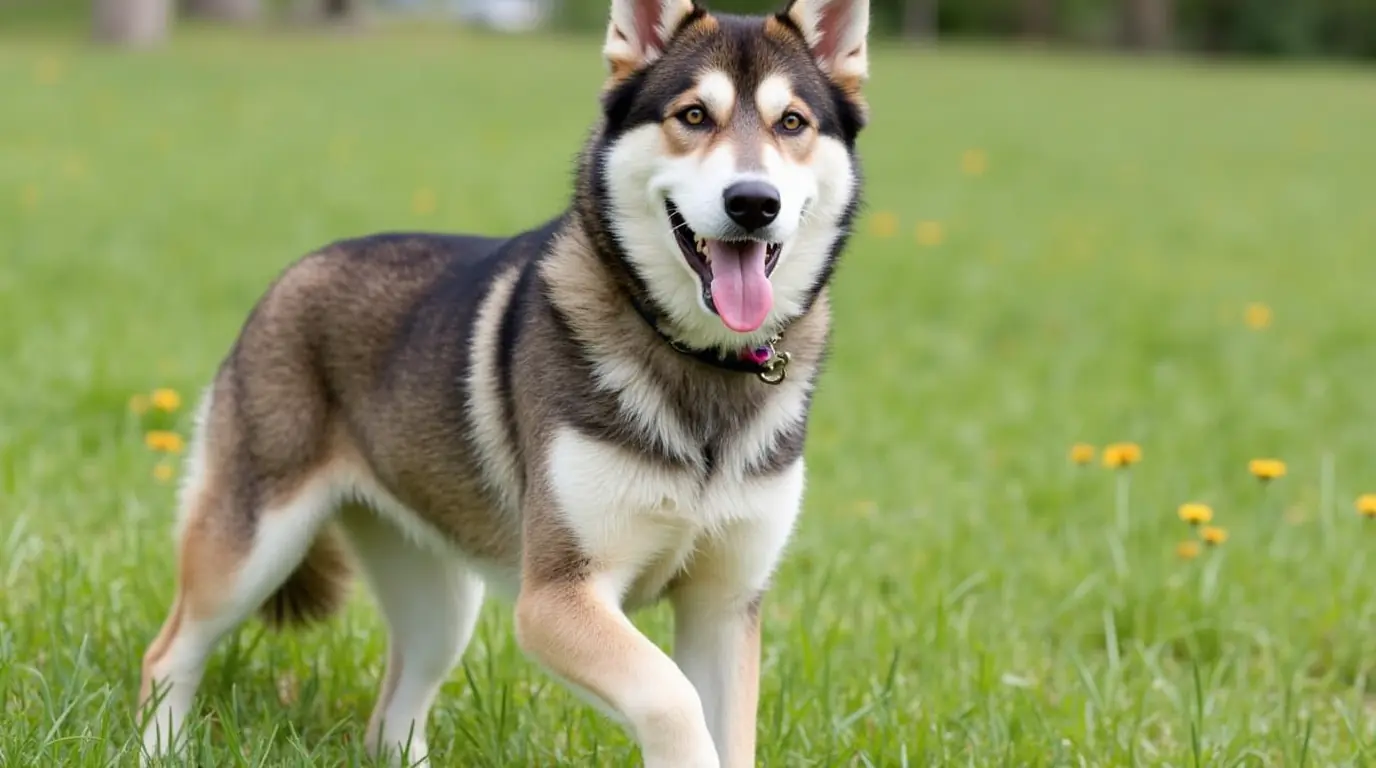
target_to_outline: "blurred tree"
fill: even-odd
[[[255,20],[261,15],[262,7],[261,0],[186,0],[185,9],[188,15],[223,21],[244,22]]]
[[[323,12],[326,17],[334,19],[348,17],[357,13],[360,3],[356,0],[323,0]]]
[[[1125,0],[1123,11],[1123,33],[1122,42],[1129,48],[1141,50],[1159,50],[1167,48],[1172,44],[1174,36],[1174,0]]]
[[[160,43],[166,39],[171,19],[171,0],[93,0],[93,35],[99,42],[134,47],[145,47]]]
[[[1026,38],[1039,39],[1048,39],[1053,35],[1055,27],[1052,0],[1021,0],[1020,17],[1021,35]]]
[[[293,7],[296,16],[302,18],[333,22],[338,21],[352,20],[358,16],[363,4],[360,0],[294,0]]]
[[[902,23],[902,33],[904,37],[914,40],[928,40],[936,37],[938,28],[938,20],[939,0],[903,0]]]
[[[1216,54],[1277,57],[1354,56],[1376,61],[1376,0],[950,0],[872,0],[872,31],[876,38],[906,35],[922,38],[1001,40],[1030,36],[1076,46],[1160,48]],[[0,0],[0,30],[90,27],[95,7],[95,33],[103,40],[157,40],[167,33],[167,6],[187,8],[187,3],[225,0]],[[369,10],[368,0],[252,0],[266,17],[290,10],[313,21],[350,19]],[[605,31],[609,0],[541,0],[551,5],[553,25],[564,31],[576,31],[600,37]],[[788,0],[704,0],[715,12],[766,12],[779,10]],[[406,3],[456,9],[481,0],[410,0]]]

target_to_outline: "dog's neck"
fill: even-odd
[[[672,334],[663,330],[662,318],[652,310],[646,301],[633,293],[628,298],[633,308],[650,329],[654,331],[666,344],[679,353],[713,367],[729,371],[754,374],[767,383],[778,383],[786,374],[791,355],[777,346],[782,342],[782,334],[777,335],[762,344],[746,345],[730,350],[714,348],[696,348],[675,338]]]
[[[621,259],[599,247],[603,238],[586,226],[583,216],[570,216],[556,239],[550,256],[541,267],[551,304],[566,320],[578,343],[606,354],[625,352],[642,355],[646,364],[707,370],[714,368],[760,387],[777,376],[778,358],[787,352],[787,377],[811,377],[822,356],[828,335],[829,307],[825,290],[804,315],[791,320],[785,327],[775,331],[776,342],[768,346],[771,356],[755,352],[762,344],[729,349],[699,348],[675,336],[673,329],[652,310],[642,288]]]

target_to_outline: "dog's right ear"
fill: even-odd
[[[669,40],[684,20],[696,10],[693,0],[612,0],[611,14],[603,54],[610,71],[609,85],[615,84],[651,63],[662,54]]]

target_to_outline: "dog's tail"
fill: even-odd
[[[304,560],[279,588],[265,602],[260,609],[261,619],[271,627],[279,630],[323,620],[339,610],[346,600],[351,579],[351,567],[341,533],[335,524],[328,524],[311,545]]]

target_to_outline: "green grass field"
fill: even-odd
[[[1354,499],[1376,488],[1376,187],[1372,73],[1314,67],[1256,68],[960,50],[921,55],[880,46],[873,55],[872,125],[860,142],[868,171],[868,207],[836,285],[835,353],[816,400],[807,513],[766,607],[759,760],[767,766],[1031,765],[1364,765],[1376,759],[1376,523],[1357,514]],[[549,217],[566,201],[572,160],[597,109],[598,40],[499,39],[430,30],[330,37],[185,34],[167,51],[121,56],[58,38],[0,38],[0,751],[0,765],[133,765],[138,742],[131,718],[140,659],[171,599],[173,488],[143,432],[187,428],[189,407],[265,284],[293,257],[335,238],[385,229],[512,231]],[[384,659],[385,632],[361,590],[344,617],[296,636],[274,636],[251,622],[213,659],[201,696],[196,765],[354,765]],[[507,605],[488,604],[476,639],[433,713],[430,743],[439,766],[627,765],[636,754],[631,740],[524,661],[514,644]],[[1229,541],[1187,560],[1176,545],[1199,535],[1176,517],[1178,504],[1210,503]],[[1067,452],[1079,443],[1137,442],[1144,457],[1129,473],[1072,464]],[[158,387],[177,389],[187,402],[175,413],[132,414],[129,399]],[[1267,485],[1248,475],[1249,459],[1283,458],[1289,474]],[[669,612],[657,608],[637,620],[667,645]]]

